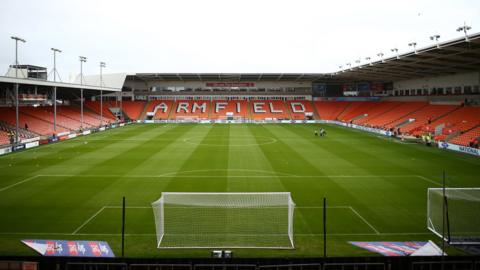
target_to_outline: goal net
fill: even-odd
[[[446,199],[444,199],[442,188],[428,188],[428,194],[427,217],[427,225],[428,229],[440,237],[452,244],[480,244],[480,220],[479,216],[480,210],[480,188],[445,188],[445,195]]]
[[[295,205],[289,192],[247,193],[197,193],[163,192],[160,199],[152,203],[154,213],[158,248],[255,248],[288,249],[294,248],[293,231],[293,217]]]

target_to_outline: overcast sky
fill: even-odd
[[[295,72],[331,72],[337,70],[340,65],[370,56],[374,59],[379,51],[391,56],[390,48],[398,47],[401,53],[409,50],[408,43],[416,40],[420,48],[434,43],[428,39],[432,34],[439,33],[444,41],[464,35],[454,30],[465,22],[472,27],[471,33],[480,32],[480,0],[334,0],[180,0],[158,1],[136,0],[58,0],[0,0],[0,72],[5,75],[8,65],[14,63],[14,43],[9,36],[16,35],[26,39],[27,43],[20,46],[19,63],[53,67],[52,46],[64,50],[58,57],[57,65],[62,79],[67,80],[70,74],[79,72],[78,56],[83,55],[89,59],[84,68],[86,74],[98,74],[100,60],[108,63],[105,73],[124,72],[278,72],[282,73]]]

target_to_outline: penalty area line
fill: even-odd
[[[78,233],[78,231],[79,231],[85,226],[98,215],[106,208],[105,206],[103,207],[99,210],[87,220],[82,224],[72,233],[70,234],[73,235],[74,235]]]
[[[16,186],[33,180],[39,177],[41,175],[36,175],[32,176],[23,180],[10,185],[2,188],[0,188],[0,192],[4,191]]]
[[[349,207],[352,212],[356,215],[366,224],[376,233],[374,234],[380,235],[381,233],[372,225],[361,215],[352,207],[351,206]]]

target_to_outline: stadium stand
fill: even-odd
[[[19,116],[19,123],[20,127],[24,127],[27,123],[29,130],[41,135],[50,135],[54,133],[54,128],[52,122],[47,121],[41,118],[46,115],[44,113],[34,116],[24,112],[23,108],[21,106]],[[15,125],[16,122],[15,117],[15,108],[11,107],[0,107],[1,116],[1,120],[11,125]],[[57,126],[57,132],[64,132],[69,130],[61,126]],[[46,117],[48,118],[48,114]]]
[[[371,126],[378,127],[385,127],[389,124],[407,116],[420,109],[428,105],[428,102],[401,102],[398,106],[391,110],[380,114],[375,117],[368,118],[365,122]]]
[[[372,109],[376,106],[378,102],[362,101],[358,101],[360,102],[351,102],[349,106],[340,114],[339,114],[337,118],[342,121],[347,122],[352,122],[355,120],[365,116]]]
[[[337,117],[349,106],[351,102],[335,101],[315,101],[314,104],[320,119],[325,120],[337,120]]]
[[[204,100],[181,100],[175,102],[174,111],[170,115],[170,119],[178,120],[195,118],[200,119],[208,119],[210,106],[210,101]]]
[[[475,138],[480,140],[480,126],[478,126],[454,138],[449,141],[450,143],[462,145],[467,146],[469,146],[469,143]]]
[[[142,101],[123,101],[122,104],[122,109],[123,111],[128,117],[129,118],[133,120],[138,120],[142,114],[145,108],[146,104],[146,102]]]
[[[54,108],[51,106],[30,107],[19,107],[20,138],[29,138],[41,135],[49,136],[55,133],[74,131],[82,129],[81,118],[81,109],[75,106],[57,106],[57,118],[56,120],[57,128],[55,132],[54,128]],[[8,130],[14,131],[16,122],[15,115],[15,107],[0,107],[0,129],[8,132]],[[87,110],[84,110],[83,123],[83,128],[90,128],[100,126],[100,116]],[[28,125],[28,130],[24,129]],[[109,121],[114,121],[110,119]]]
[[[359,118],[355,120],[353,120],[353,123],[361,125],[366,124],[370,125],[370,121],[383,115],[388,112],[393,111],[402,103],[398,102],[393,102],[387,101],[385,102],[378,102],[375,104],[370,104],[368,105],[372,107],[366,114],[365,112],[364,117]]]
[[[170,114],[173,110],[174,104],[175,106],[174,101],[170,100],[153,100],[148,102],[145,109],[146,113],[154,113],[153,119],[161,120],[165,120],[169,119]]]
[[[424,130],[436,130],[438,126],[441,130],[441,135],[449,135],[454,133],[458,133],[467,131],[480,124],[480,107],[462,107],[424,127]]]
[[[386,127],[391,128],[395,128],[399,127],[401,132],[416,136],[420,135],[424,126],[429,124],[439,118],[444,116],[449,113],[458,108],[458,106],[454,105],[434,105],[430,104],[430,105],[424,107],[393,122],[387,125]],[[413,121],[408,121],[413,118]]]
[[[233,117],[248,118],[248,102],[244,100],[216,100],[212,102],[210,117],[212,119],[225,119],[227,114],[228,113],[232,113]]]
[[[314,109],[311,101],[299,100],[296,100],[292,101],[287,101],[287,105],[290,112],[291,118],[291,119],[298,120],[304,120],[305,118],[305,113],[314,113]]]
[[[78,122],[81,122],[81,113],[80,108],[71,106],[58,106],[57,109],[58,114],[61,114],[74,120]],[[84,114],[83,119],[84,123],[87,127],[89,126],[93,127],[101,125],[101,123],[100,116],[87,110],[84,110]]]
[[[10,139],[7,132],[2,130],[0,130],[0,145],[8,144],[10,143]]]
[[[288,110],[284,102],[279,100],[270,100],[266,101],[260,100],[250,101],[250,106],[251,110],[250,111],[252,115],[252,119],[257,120],[280,119],[289,119]]]
[[[112,120],[116,120],[116,116],[110,111],[110,107],[114,107],[115,106],[115,102],[109,101],[104,101],[103,104],[103,117]],[[91,110],[97,114],[100,115],[100,111],[101,106],[100,101],[85,101],[85,107]]]

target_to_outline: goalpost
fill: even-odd
[[[427,219],[427,226],[429,230],[446,241],[452,244],[480,244],[480,188],[445,188],[445,197],[443,197],[443,188],[428,188]]]
[[[293,230],[293,217],[295,205],[289,192],[259,192],[217,193],[211,192],[207,193],[197,192],[163,192],[160,199],[152,203],[154,213],[158,248],[253,248],[276,249],[294,249]]]

